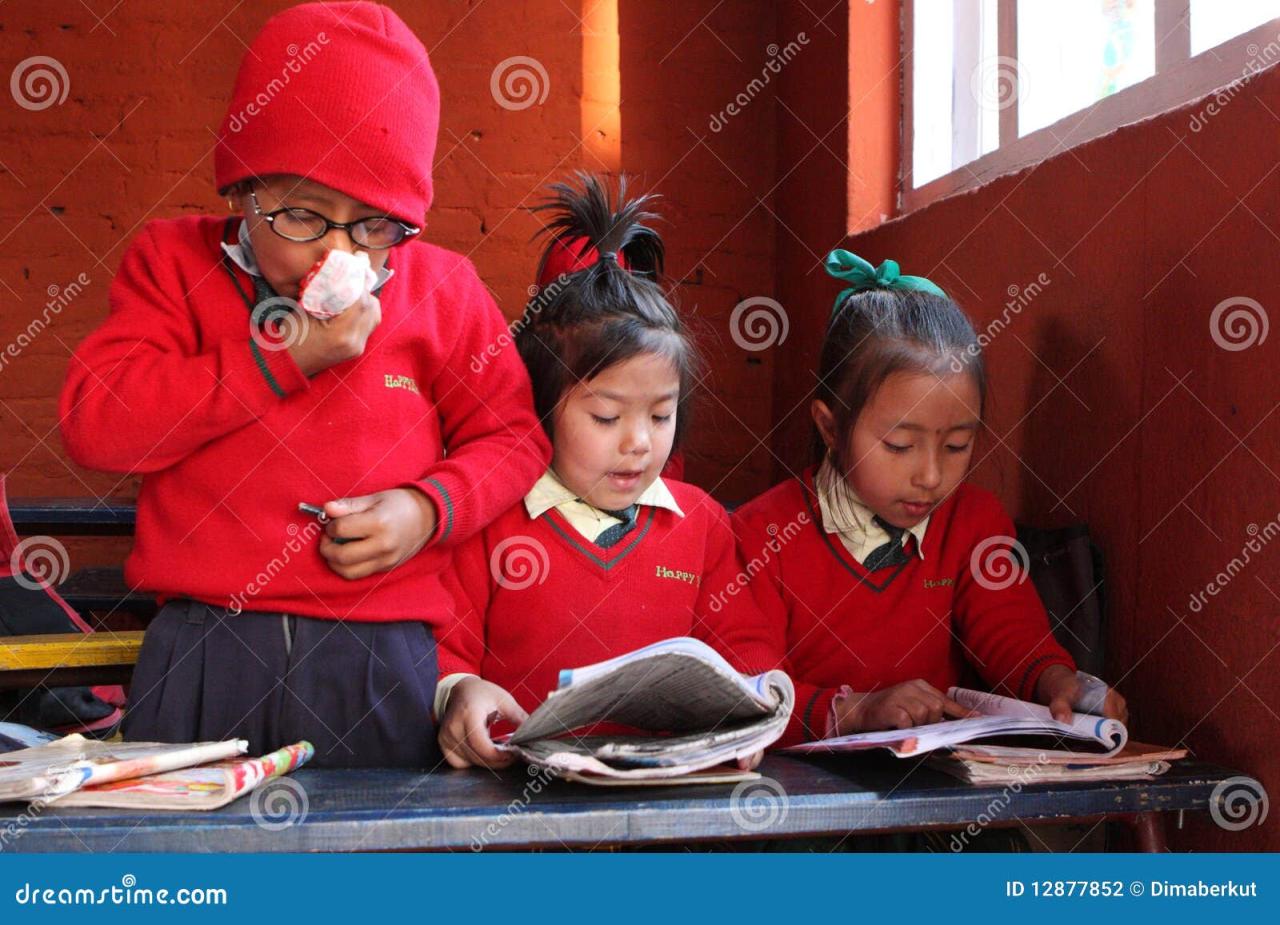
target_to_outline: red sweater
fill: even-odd
[[[549,445],[537,422],[525,369],[508,342],[505,322],[467,259],[435,246],[415,241],[393,251],[388,262],[396,274],[379,292],[382,318],[361,356],[306,378],[286,350],[265,349],[250,338],[250,312],[223,260],[220,244],[228,226],[221,218],[188,217],[150,222],[125,254],[111,289],[109,318],[79,346],[71,365],[60,403],[64,443],[73,460],[92,469],[142,475],[134,548],[126,563],[127,582],[167,598],[189,597],[220,606],[362,621],[419,620],[441,625],[452,613],[438,578],[453,546],[476,532],[526,492],[548,463]],[[314,503],[414,485],[433,499],[440,521],[431,542],[411,560],[390,571],[351,582],[335,574],[320,556],[314,519],[296,510],[299,501]],[[252,297],[252,279],[235,267],[235,280]]]
[[[919,677],[944,692],[959,681],[968,662],[988,685],[1025,700],[1032,698],[1039,675],[1051,664],[1075,667],[1069,655],[1052,637],[1046,613],[1029,579],[1001,589],[999,581],[977,582],[969,564],[976,545],[988,537],[1014,536],[1014,525],[994,495],[965,483],[931,515],[923,544],[924,560],[912,552],[904,567],[878,570],[870,579],[837,537],[824,533],[810,470],[802,478],[781,483],[735,512],[733,520],[750,573],[752,594],[778,636],[785,637],[786,668],[797,685],[796,716],[782,744],[823,736],[833,697],[844,683],[859,691],[873,691]]]
[[[665,509],[641,506],[636,527],[608,550],[584,539],[554,508],[533,521],[520,503],[455,552],[456,572],[451,588],[459,599],[460,619],[440,648],[440,673],[470,672],[502,686],[527,710],[533,710],[557,685],[559,670],[594,663],[673,636],[691,636],[706,641],[738,669],[752,674],[773,667],[776,658],[758,614],[745,597],[717,603],[719,592],[740,577],[741,570],[728,517],[721,506],[692,484],[666,481],[685,517]]]

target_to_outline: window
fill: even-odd
[[[1115,129],[1202,96],[1280,61],[1280,0],[908,0],[904,5],[905,106],[902,207],[907,212],[949,193],[969,189]]]

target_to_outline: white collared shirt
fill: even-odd
[[[252,276],[263,277],[251,245],[247,222],[242,220],[239,226],[238,235],[238,243],[232,245],[222,241],[221,247],[236,265]],[[376,279],[372,290],[376,293],[394,274],[394,270],[388,268],[384,267],[376,271]]]
[[[826,534],[837,534],[842,543],[860,565],[873,550],[890,541],[890,536],[874,519],[874,512],[861,501],[845,479],[841,478],[828,461],[824,461],[814,478],[823,529]],[[923,543],[930,517],[926,518],[907,531],[915,538],[915,553],[924,560]]]
[[[523,500],[530,519],[535,519],[554,507],[576,531],[593,543],[607,528],[623,522],[618,518],[614,517],[582,500],[561,482],[552,470],[548,469],[539,479]],[[682,518],[684,514],[660,476],[636,498],[636,505],[657,507],[672,511]]]

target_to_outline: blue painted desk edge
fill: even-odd
[[[168,813],[47,807],[0,841],[0,851],[201,852],[335,851],[512,849],[525,847],[572,848],[774,838],[964,826],[986,813],[1007,824],[1138,813],[1207,810],[1216,784],[1240,773],[1196,761],[1177,762],[1167,775],[1152,781],[987,787],[970,786],[912,761],[883,756],[794,757],[770,755],[760,769],[774,783],[755,791],[757,802],[749,812],[731,785],[605,789],[538,777],[525,767],[503,771],[301,770],[291,777],[294,805],[305,808],[305,816],[282,828],[256,823],[252,795],[209,813]],[[0,818],[0,834],[27,807],[7,803]],[[279,810],[289,797],[283,790],[265,808]]]

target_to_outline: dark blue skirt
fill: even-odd
[[[260,755],[304,739],[316,746],[311,766],[435,768],[441,760],[432,715],[437,672],[436,648],[428,625],[418,621],[356,622],[247,611],[241,613],[182,599],[168,603],[149,626],[132,679],[123,727],[126,741],[189,742],[247,738],[251,755]]]

